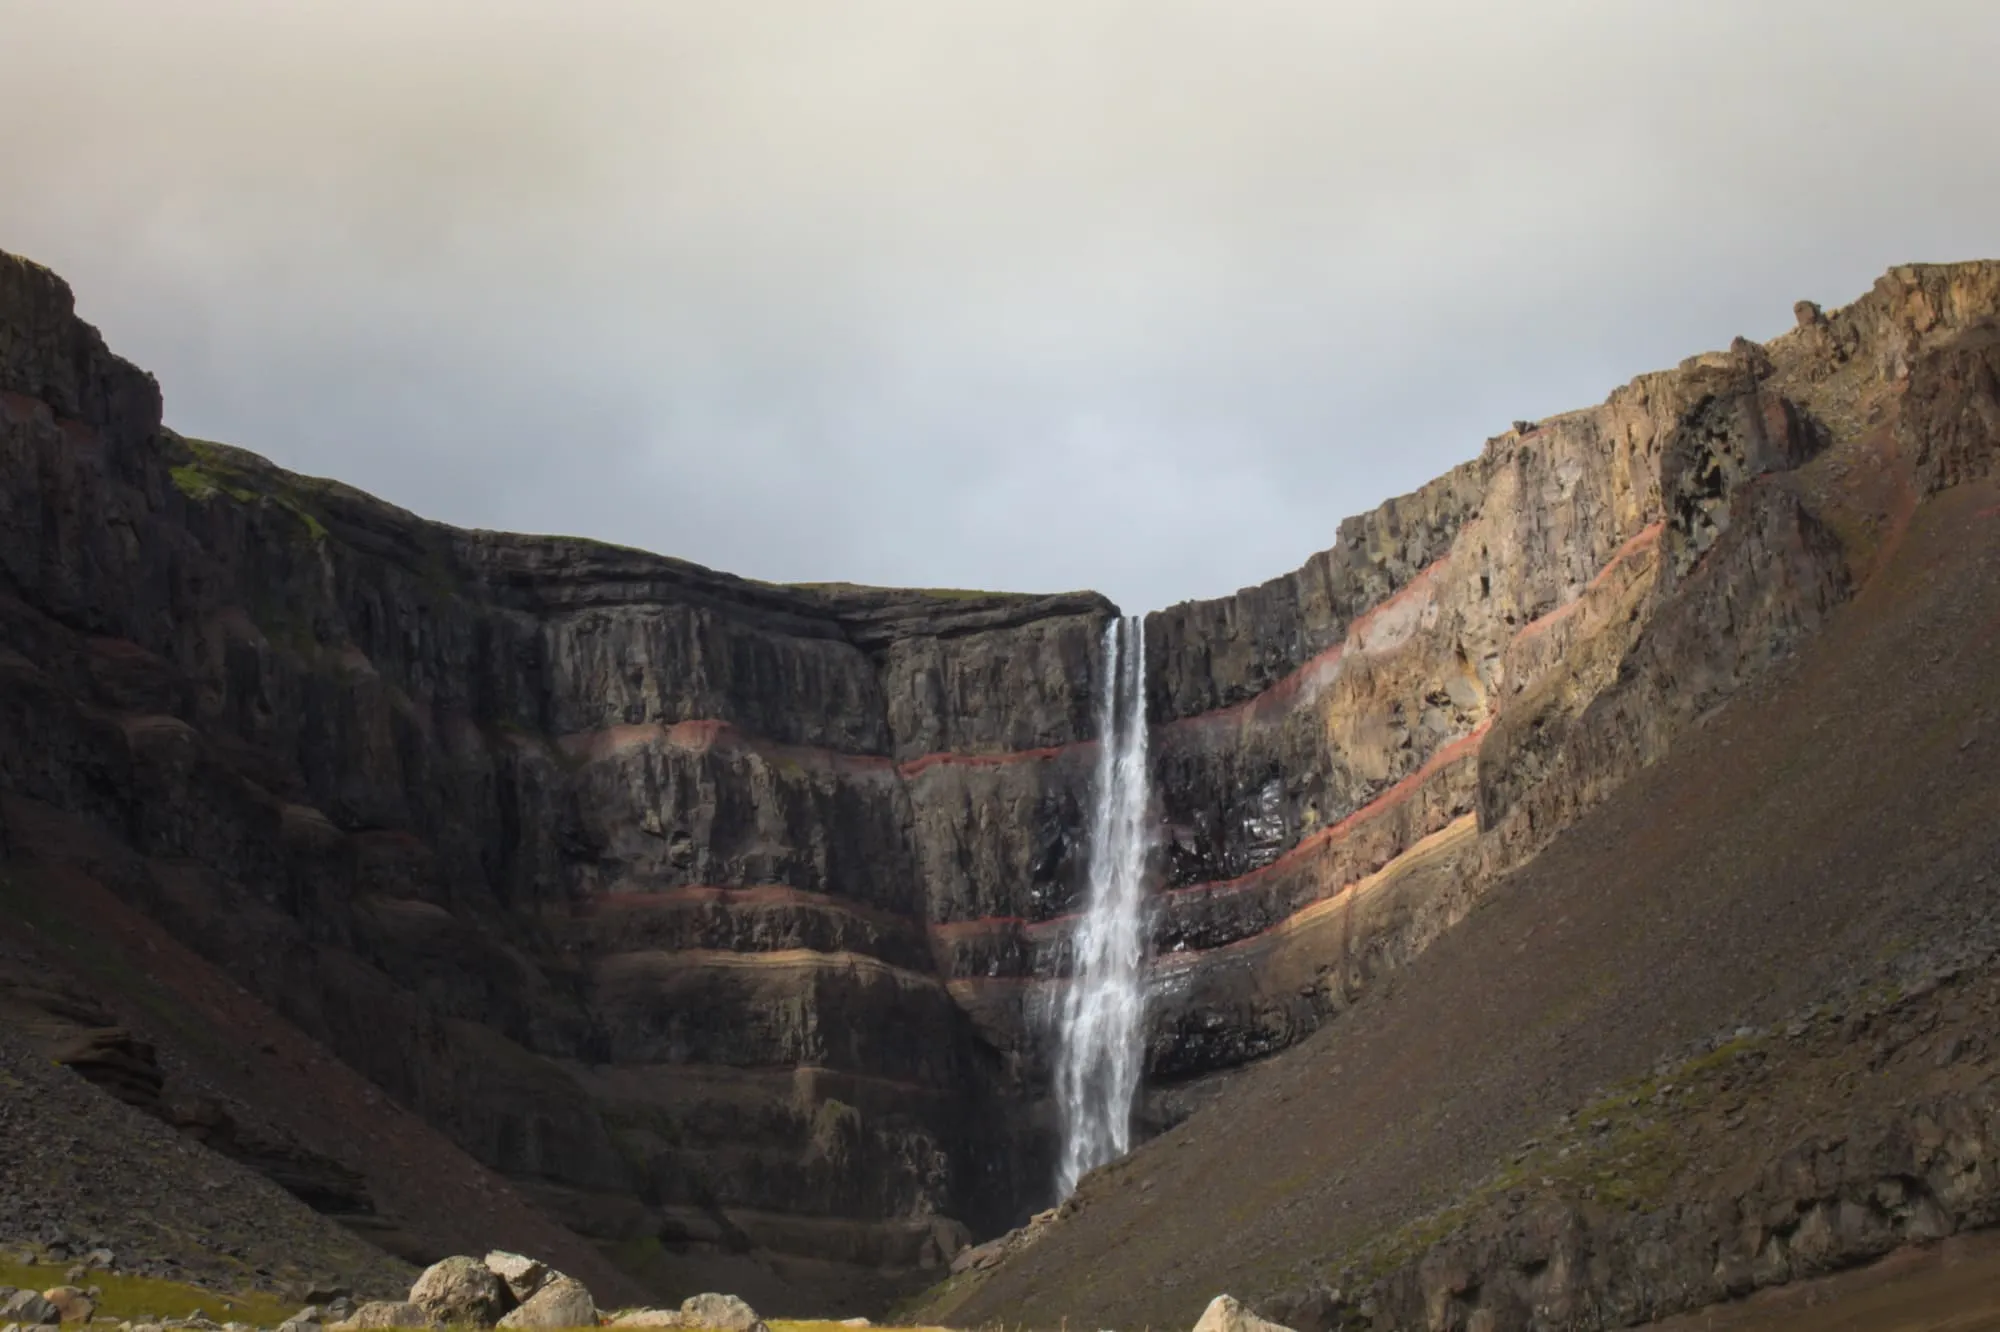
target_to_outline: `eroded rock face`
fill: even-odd
[[[910,1273],[953,1259],[965,1237],[1012,1227],[1048,1201],[1047,1014],[1083,881],[1104,599],[764,584],[589,541],[459,531],[161,427],[158,386],[105,349],[51,273],[0,258],[0,852],[87,868],[567,1223],[596,1238],[780,1252]],[[1336,546],[1265,586],[1149,616],[1147,679],[1164,847],[1149,1061],[1155,1080],[1190,1078],[1284,1048],[1459,918],[1487,885],[1818,626],[1874,540],[1823,458],[1897,437],[1922,489],[1991,469],[1998,267],[1899,268],[1865,298],[1760,348],[1747,343],[1632,382],[1599,406],[1500,435],[1472,463],[1342,526]]]

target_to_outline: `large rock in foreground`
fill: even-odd
[[[424,1311],[432,1321],[449,1324],[491,1325],[501,1318],[515,1303],[507,1286],[483,1261],[465,1256],[455,1256],[444,1259],[421,1274],[410,1290],[409,1302]]]
[[[503,1317],[497,1326],[508,1328],[575,1328],[597,1325],[599,1315],[591,1294],[581,1283],[565,1276],[557,1276],[519,1307]]]
[[[523,1302],[530,1298],[558,1275],[543,1262],[520,1254],[497,1250],[486,1254],[483,1266],[503,1283],[515,1302]]]

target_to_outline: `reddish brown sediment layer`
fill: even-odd
[[[1380,621],[1407,608],[1413,602],[1431,594],[1450,559],[1448,555],[1432,563],[1396,592],[1352,620],[1340,642],[1320,652],[1256,695],[1237,703],[1177,718],[1164,724],[1168,729],[1194,729],[1240,723],[1274,722],[1288,709],[1311,698],[1329,680],[1349,652],[1368,652],[1380,646],[1369,641],[1369,633]]]
[[[1628,560],[1639,554],[1649,552],[1656,548],[1665,530],[1664,521],[1655,521],[1626,541],[1575,597],[1560,607],[1524,625],[1515,636],[1515,641],[1525,640],[1546,631],[1582,609],[1586,595],[1608,583]]]
[[[1202,966],[1209,961],[1241,956],[1317,925],[1332,912],[1345,909],[1353,902],[1448,848],[1459,844],[1477,833],[1477,814],[1465,814],[1426,834],[1376,868],[1309,903],[1258,932],[1201,950],[1185,950],[1162,955],[1156,964],[1163,974]]]
[[[1332,844],[1351,838],[1357,830],[1403,804],[1441,770],[1476,755],[1477,748],[1490,726],[1489,722],[1439,748],[1421,767],[1337,823],[1307,836],[1271,863],[1233,879],[1169,889],[1161,895],[1167,898],[1227,895],[1255,888],[1261,881],[1296,868],[1299,862]]]

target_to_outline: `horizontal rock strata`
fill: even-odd
[[[82,866],[575,1228],[612,1245],[786,1254],[861,1268],[920,1269],[1048,1201],[1047,1016],[1082,889],[1103,624],[1116,611],[1102,597],[771,585],[592,541],[460,531],[162,426],[159,388],[76,319],[61,280],[23,260],[0,258],[0,794],[69,822],[9,818],[0,852],[26,863]],[[1902,448],[1921,491],[1954,484],[1990,466],[1984,399],[2000,268],[1899,268],[1853,307],[1632,382],[1600,406],[1509,432],[1439,481],[1341,526],[1337,545],[1271,584],[1147,617],[1147,685],[1163,846],[1149,1062],[1156,1081],[1201,1077],[1291,1044],[1462,915],[1484,886],[1670,745],[1677,731],[1814,631],[1889,532],[1819,464],[1836,449]]]

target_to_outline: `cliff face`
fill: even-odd
[[[877,1291],[862,1274],[921,1272],[1048,1201],[1051,1159],[1044,1018],[1082,874],[1105,600],[764,584],[589,541],[459,531],[161,426],[159,389],[74,318],[68,289],[45,269],[0,256],[0,847],[12,863],[84,873],[156,921],[564,1221],[668,1286],[677,1255],[751,1255],[779,1291],[809,1292],[818,1310]],[[1600,406],[1509,433],[1433,485],[1343,525],[1336,546],[1272,584],[1149,616],[1147,677],[1165,847],[1149,1069],[1162,1087],[1292,1044],[1460,917],[1481,888],[1667,748],[1681,728],[1812,631],[1849,589],[1897,501],[1808,465],[1885,427],[1877,405],[1914,373],[1977,384],[1992,369],[1965,334],[2000,307],[2000,267],[1899,268],[1847,311],[1803,310],[1798,331],[1637,379]],[[1991,466],[1984,417],[1940,395],[1909,459],[1915,488],[1944,486]],[[1409,872],[1484,830],[1475,870],[1419,891]]]
[[[1328,832],[1273,837],[1269,863],[1189,894],[1185,920],[1207,932],[1161,962],[1153,1065],[1191,1074],[1298,1042],[1237,1075],[1155,1087],[1161,1115],[1187,1118],[1085,1181],[1055,1217],[978,1252],[917,1311],[926,1321],[1186,1325],[1223,1288],[1290,1327],[1531,1332],[1640,1325],[2000,1223],[1999,881],[2000,710],[2000,264],[1895,270],[1846,311],[1802,309],[1795,332],[1635,381],[1603,406],[1495,440],[1482,459],[1489,488],[1440,561],[1358,622],[1279,723],[1234,722],[1218,768],[1293,728],[1325,728],[1270,767],[1278,786],[1218,803],[1245,836],[1290,828],[1295,774],[1309,797],[1376,763],[1362,804]],[[1312,650],[1290,615],[1270,617],[1278,666]],[[1441,724],[1407,724],[1422,698]]]
[[[339,485],[288,475],[253,455],[164,431],[154,382],[105,350],[53,275],[11,257],[0,264],[0,658],[7,855],[22,863],[84,866],[578,1230],[604,1240],[811,1255],[860,1269],[921,1270],[1045,1200],[1048,1147],[1031,1086],[967,1017],[933,948],[932,925],[1076,895],[1093,676],[1108,603],[1093,595],[1030,597],[768,586],[593,542],[448,530]]]

